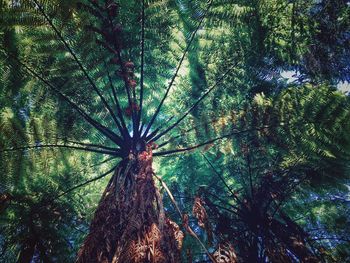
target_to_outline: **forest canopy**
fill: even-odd
[[[36,263],[67,262],[89,263],[198,262],[230,263],[243,262],[350,262],[350,2],[345,0],[45,0],[1,0],[0,5],[0,262]]]

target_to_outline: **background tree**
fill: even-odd
[[[284,172],[292,167],[296,177],[275,171],[273,179],[277,184],[288,181],[285,186],[287,190],[296,178],[302,180],[296,189],[292,188],[286,197],[278,197],[284,210],[278,209],[278,222],[286,223],[289,219],[306,215],[310,208],[297,201],[300,210],[293,209],[295,197],[304,200],[318,212],[324,206],[332,207],[332,214],[339,212],[338,224],[331,224],[310,237],[313,223],[319,226],[330,214],[307,216],[299,225],[308,236],[301,237],[311,258],[326,259],[346,258],[345,234],[347,220],[341,217],[347,210],[347,205],[339,205],[338,200],[347,201],[347,189],[342,190],[347,183],[348,138],[347,133],[348,99],[334,90],[334,84],[348,78],[347,52],[348,6],[344,0],[331,9],[332,2],[315,3],[307,1],[212,1],[121,1],[117,3],[110,1],[52,1],[45,3],[36,1],[2,2],[1,16],[2,68],[1,118],[2,122],[1,163],[5,183],[17,178],[10,187],[2,187],[2,204],[6,206],[5,223],[14,213],[8,205],[9,196],[26,196],[38,191],[32,201],[23,204],[29,212],[40,206],[53,212],[43,214],[53,218],[55,209],[49,205],[68,208],[60,222],[67,222],[69,230],[79,222],[78,233],[67,234],[64,227],[46,227],[40,242],[35,243],[34,255],[44,260],[60,261],[47,247],[45,253],[41,252],[39,243],[48,244],[52,236],[67,236],[73,256],[81,241],[86,224],[91,221],[90,231],[79,254],[80,262],[99,261],[141,262],[151,258],[160,262],[178,262],[182,236],[179,228],[170,218],[182,224],[182,231],[189,233],[184,242],[183,260],[216,260],[225,249],[232,260],[244,260],[252,257],[278,262],[276,255],[306,259],[287,242],[297,232],[282,230],[258,249],[259,244],[253,230],[247,220],[237,223],[230,213],[228,225],[243,231],[242,235],[252,235],[252,242],[231,243],[237,237],[230,237],[227,243],[221,243],[220,232],[215,225],[215,214],[227,213],[227,207],[216,205],[214,216],[214,239],[210,238],[209,220],[200,223],[206,231],[202,231],[184,213],[191,213],[194,197],[200,185],[227,203],[236,206],[232,196],[223,195],[227,188],[223,181],[239,191],[239,197],[252,206],[257,201],[270,203],[271,188],[265,183],[268,163]],[[153,180],[152,157],[172,155],[176,156],[162,159],[154,165],[173,191],[181,210],[179,215],[167,198],[164,205]],[[21,187],[33,165],[40,171],[40,178],[50,175],[52,187],[43,187],[41,180],[33,181],[30,189]],[[33,155],[49,154],[47,166],[39,166]],[[12,249],[7,249],[6,256],[11,260],[19,249],[25,247],[21,241]],[[298,79],[292,86],[281,76],[292,71]],[[219,179],[207,160],[223,171],[223,180]],[[272,251],[271,244],[283,240],[279,252]],[[332,205],[322,197],[341,196]],[[40,215],[34,222],[39,228],[46,219]],[[104,186],[105,191],[94,215],[97,199]],[[197,202],[195,217],[199,217],[202,204]],[[337,237],[333,242],[325,239],[330,232]],[[260,148],[252,159],[246,154]],[[330,27],[333,31],[327,39],[323,38]],[[97,182],[111,173],[109,181]],[[182,154],[191,150],[203,150],[194,152],[190,155]],[[62,178],[62,169],[71,171]],[[18,229],[17,223],[11,222],[12,229]],[[254,172],[249,173],[249,166],[256,167]],[[318,240],[310,246],[309,238]],[[94,174],[87,177],[81,170]],[[161,188],[170,194],[162,182]],[[88,190],[81,187],[93,184]],[[52,198],[42,197],[49,192]],[[64,159],[64,165],[55,165]],[[318,196],[321,202],[312,202]],[[241,209],[249,210],[246,203]],[[339,169],[333,173],[335,163]]]

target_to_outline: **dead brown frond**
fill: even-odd
[[[214,252],[213,256],[215,259],[217,263],[237,263],[237,257],[234,248],[232,244],[226,242],[226,243],[219,244],[218,249]]]
[[[193,204],[192,212],[195,218],[197,218],[199,226],[203,228],[206,232],[208,237],[208,241],[211,245],[212,240],[212,236],[213,236],[211,228],[206,210],[204,206],[205,203],[204,202],[199,196],[195,197],[194,206]]]

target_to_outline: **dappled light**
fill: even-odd
[[[350,169],[350,105],[349,96],[350,66],[350,6],[348,1],[264,0],[229,1],[225,0],[82,0],[76,1],[36,0],[0,1],[0,262],[37,263],[41,262],[114,263],[143,263],[212,262],[216,263],[293,262],[350,262],[350,256]]]

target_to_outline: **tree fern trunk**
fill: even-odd
[[[304,239],[300,234],[287,223],[287,225],[283,224],[277,220],[273,220],[271,224],[271,229],[274,234],[283,242],[292,253],[296,255],[301,262],[308,263],[314,263],[321,262],[315,256],[312,251],[308,248]]]
[[[121,161],[109,183],[101,199],[91,224],[89,233],[85,241],[78,254],[77,263],[96,262],[111,262],[115,263],[142,262],[162,262],[166,263],[179,262],[180,258],[179,249],[180,251],[182,240],[182,233],[177,225],[165,217],[164,214],[160,196],[153,180],[152,159],[152,153],[150,149],[135,156],[131,154],[128,159]]]
[[[36,244],[35,240],[28,240],[22,247],[17,260],[17,263],[30,263],[34,255]]]

